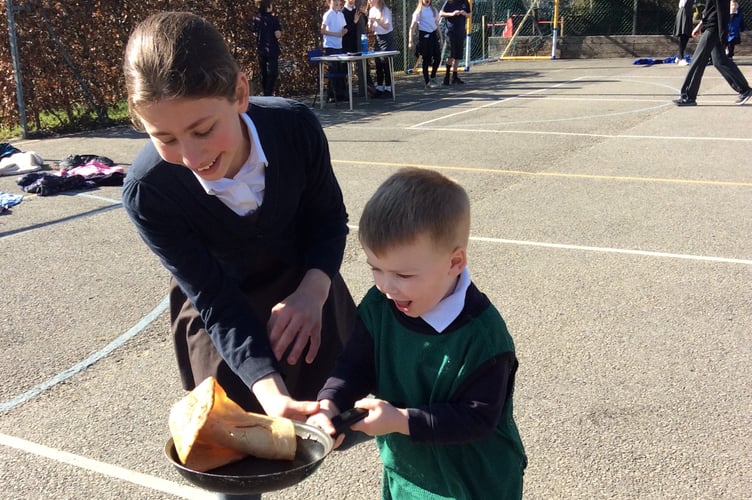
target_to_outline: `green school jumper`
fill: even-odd
[[[358,312],[374,340],[377,386],[375,396],[406,408],[449,402],[454,394],[480,366],[501,353],[514,352],[514,345],[501,316],[483,294],[476,294],[488,303],[478,315],[456,329],[450,328],[442,334],[431,335],[410,330],[398,320],[390,301],[373,287],[361,303]],[[472,500],[493,500],[520,499],[522,495],[522,477],[527,461],[513,415],[512,396],[510,392],[495,432],[481,439],[457,444],[416,443],[407,436],[396,433],[375,437],[383,465],[382,495],[384,499],[405,500],[437,500],[441,499]]]

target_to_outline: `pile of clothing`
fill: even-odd
[[[41,157],[34,152],[24,152],[8,143],[0,143],[0,176],[15,175],[23,174],[40,170],[44,163]]]
[[[41,196],[48,196],[67,191],[90,189],[100,186],[122,186],[125,175],[124,168],[115,165],[113,161],[107,157],[95,155],[71,155],[60,161],[58,172],[42,172],[25,174],[16,181],[23,191]]]

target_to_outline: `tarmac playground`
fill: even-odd
[[[677,108],[672,104],[687,69],[672,65],[634,66],[629,59],[508,61],[476,66],[463,76],[467,85],[426,91],[418,74],[396,81],[397,100],[358,101],[352,113],[345,104],[316,111],[329,137],[332,160],[355,229],[364,203],[384,178],[406,164],[436,169],[460,181],[470,193],[473,211],[470,269],[473,279],[500,309],[515,340],[519,362],[514,411],[530,461],[525,478],[525,499],[748,499],[752,485],[752,105],[734,106],[735,95],[713,67],[707,69],[696,108]],[[45,197],[29,196],[0,219],[3,291],[0,296],[0,499],[136,499],[215,498],[187,484],[163,457],[169,407],[184,394],[179,385],[165,311],[168,275],[136,235],[120,204],[120,187]],[[263,496],[270,499],[374,500],[380,498],[380,464],[372,440],[365,439],[342,451],[333,452],[314,476],[292,488]],[[125,127],[57,138],[11,141],[20,150],[38,152],[50,165],[71,154],[99,154],[127,167],[146,139]],[[370,287],[372,277],[352,232],[342,271],[357,300]],[[20,193],[14,176],[0,177],[0,191]],[[752,81],[752,58],[738,58],[742,71]]]

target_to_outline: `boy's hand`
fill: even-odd
[[[365,398],[356,402],[354,406],[360,408],[369,410],[369,414],[362,420],[352,425],[353,430],[360,431],[372,436],[382,435],[392,433],[400,433],[405,435],[409,435],[409,430],[407,410],[398,408],[383,400],[374,398]]]

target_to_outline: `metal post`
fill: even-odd
[[[10,45],[11,53],[14,70],[14,74],[16,89],[17,100],[22,138],[27,139],[27,121],[23,95],[23,88],[21,68],[16,35],[16,31],[14,19],[14,14],[17,8],[12,4],[12,0],[6,0]]]

